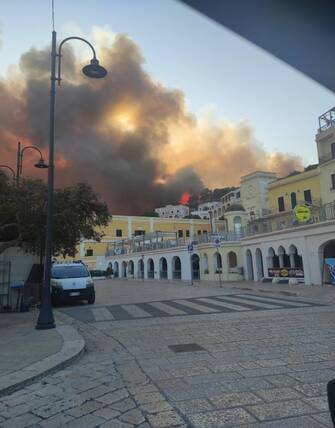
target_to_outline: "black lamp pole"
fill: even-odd
[[[21,144],[22,143],[18,142],[17,155],[17,166],[16,179],[16,183],[17,187],[19,186],[20,178],[22,174],[23,164],[23,155],[26,150],[31,149],[32,149],[38,152],[40,156],[40,159],[34,166],[41,169],[44,168],[48,168],[48,166],[44,161],[42,153],[38,148],[38,147],[32,145],[24,147],[25,148],[21,149]]]
[[[50,123],[49,134],[49,157],[48,180],[48,205],[47,214],[46,237],[46,247],[44,269],[44,274],[42,292],[42,298],[39,315],[35,329],[50,329],[55,327],[54,317],[52,311],[50,285],[53,247],[53,201],[54,179],[54,137],[55,115],[56,80],[60,86],[61,78],[61,50],[64,43],[74,39],[83,41],[90,46],[93,52],[93,58],[90,63],[83,68],[83,73],[87,76],[93,78],[101,78],[106,76],[107,72],[103,67],[99,65],[94,48],[88,41],[79,37],[68,37],[61,42],[57,54],[56,43],[56,31],[52,31],[51,69],[50,105],[50,115],[49,119]],[[56,65],[58,57],[58,73],[56,77]]]
[[[10,166],[1,164],[0,167],[1,168],[5,168],[9,170],[10,170],[13,176],[13,184],[15,187],[16,178],[15,171]]]

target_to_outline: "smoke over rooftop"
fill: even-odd
[[[237,185],[240,176],[257,169],[276,171],[281,176],[301,167],[301,158],[281,153],[268,153],[254,138],[252,129],[248,123],[233,124],[225,122],[200,120],[186,111],[183,92],[167,88],[150,77],[143,67],[144,60],[138,46],[125,35],[118,35],[111,44],[107,36],[99,49],[99,59],[108,71],[108,76],[100,81],[92,81],[80,75],[81,63],[68,45],[63,52],[63,81],[56,94],[56,185],[65,185],[85,180],[89,182],[109,205],[112,213],[138,214],[167,203],[177,203],[184,192],[193,193],[200,191],[202,187]],[[34,144],[41,148],[47,159],[50,49],[41,50],[32,49],[22,55],[18,70],[14,68],[8,77],[0,82],[0,160],[11,165],[16,161],[16,144],[19,139],[24,144]],[[35,155],[27,153],[24,168],[24,173],[43,176],[43,172],[35,171],[30,167],[28,157]]]

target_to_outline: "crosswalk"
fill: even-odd
[[[211,296],[148,302],[132,304],[125,304],[97,307],[76,307],[63,309],[67,314],[84,322],[89,323],[107,321],[118,321],[140,319],[146,319],[162,317],[176,317],[180,316],[238,312],[285,309],[320,306],[321,305],[305,301],[292,299],[272,297],[266,297],[245,293],[243,294],[238,294]]]

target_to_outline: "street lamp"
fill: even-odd
[[[8,169],[12,172],[13,176],[13,184],[15,185],[16,178],[15,171],[10,166],[4,165],[0,165],[0,168],[4,168]]]
[[[56,31],[52,31],[51,69],[50,99],[49,134],[49,158],[48,181],[48,206],[46,232],[46,247],[42,293],[42,300],[39,315],[36,326],[37,329],[47,329],[54,328],[55,324],[51,304],[50,281],[51,276],[53,236],[52,230],[53,204],[54,170],[54,139],[55,117],[55,108],[56,80],[60,86],[61,80],[61,68],[62,48],[65,43],[70,40],[79,40],[87,44],[91,49],[93,53],[93,57],[90,62],[90,64],[85,66],[82,71],[87,76],[91,78],[102,78],[106,76],[107,70],[99,65],[94,47],[86,40],[80,37],[69,37],[64,39],[60,44],[57,53],[56,42]],[[58,72],[56,77],[56,67],[58,57]]]
[[[44,161],[43,156],[40,150],[35,146],[27,146],[22,149],[21,148],[21,144],[22,143],[18,142],[17,157],[17,165],[16,180],[17,188],[19,185],[19,181],[22,174],[23,160],[23,155],[26,150],[31,149],[35,150],[39,153],[40,157],[39,161],[35,164],[33,165],[37,168],[42,169],[48,168],[48,166]]]

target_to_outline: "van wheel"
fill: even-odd
[[[88,300],[88,304],[94,304],[95,302],[95,295],[94,293],[92,294],[91,295]]]

